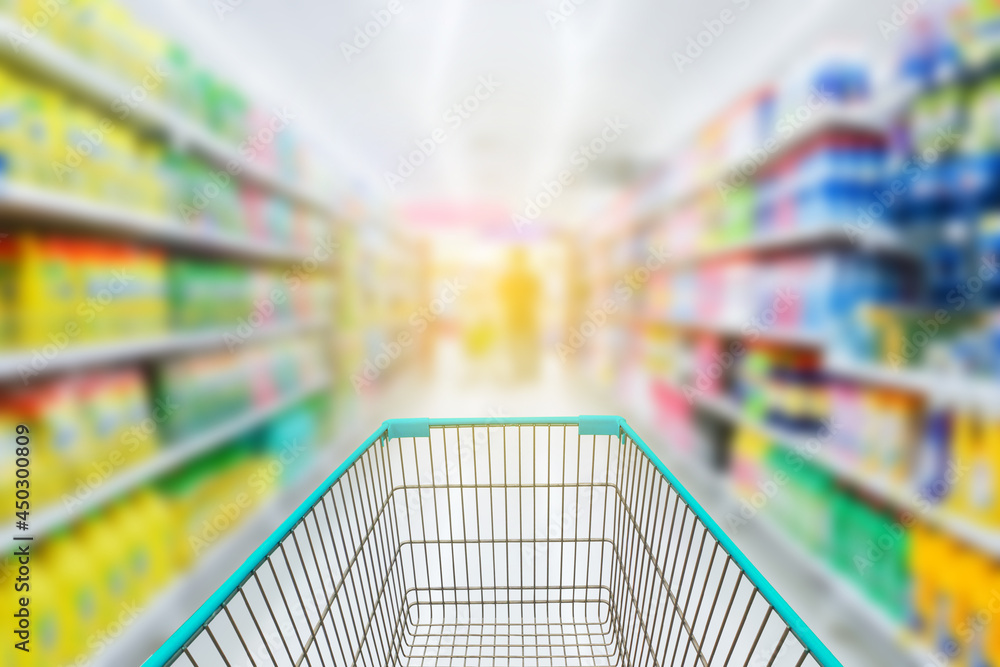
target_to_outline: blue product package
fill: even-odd
[[[780,184],[774,176],[768,176],[766,179],[760,182],[760,192],[761,194],[757,209],[757,232],[765,232],[774,228],[777,211]]]
[[[924,253],[926,273],[927,299],[929,306],[933,308],[951,308],[949,301],[957,288],[964,287],[973,269],[971,260],[974,253],[974,244],[973,225],[968,217],[955,216],[939,227],[935,241],[926,248]]]
[[[948,468],[950,458],[951,418],[949,411],[941,406],[935,406],[930,409],[925,421],[924,435],[921,441],[916,470],[917,488],[922,497],[934,503],[938,502],[946,496],[949,489],[947,478]]]
[[[980,259],[979,265],[971,267],[984,282],[980,304],[985,307],[994,307],[1000,304],[1000,271],[996,270],[997,263],[1000,259],[1000,210],[994,209],[980,214],[977,221],[976,232],[976,254]]]

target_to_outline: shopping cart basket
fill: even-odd
[[[839,665],[837,661],[622,418],[591,417],[534,421],[420,419],[388,420],[271,535],[234,574],[146,663],[150,667],[230,665],[441,666],[445,665],[592,666]]]

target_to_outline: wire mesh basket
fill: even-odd
[[[837,661],[633,431],[617,416],[537,421],[487,420],[389,420],[371,436],[145,664],[151,667],[228,665],[448,666],[705,666],[840,665]]]

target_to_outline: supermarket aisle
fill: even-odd
[[[462,372],[465,360],[458,345],[446,340],[439,346],[436,368],[430,376],[401,376],[387,391],[386,396],[375,405],[369,405],[367,420],[374,426],[384,419],[396,417],[510,417],[571,416],[583,414],[619,414],[626,418],[681,481],[724,527],[723,517],[735,508],[724,482],[674,454],[663,431],[652,425],[640,405],[628,403],[627,378],[621,378],[617,389],[609,394],[552,355],[545,358],[540,382],[530,385],[507,385],[485,381],[469,386]],[[792,544],[759,521],[752,521],[738,532],[726,531],[817,635],[846,666],[861,667],[906,666],[899,662],[900,653],[887,645],[883,628],[867,627],[868,619],[858,617],[837,597],[847,591],[832,590],[818,578],[811,559],[793,549]]]

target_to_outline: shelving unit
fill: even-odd
[[[765,513],[758,513],[751,520],[753,527],[760,530],[782,556],[782,562],[803,573],[821,586],[823,591],[832,595],[837,603],[855,615],[859,624],[871,631],[876,639],[893,644],[897,661],[892,664],[916,667],[934,663],[929,651],[914,640],[907,628],[891,617],[868,598],[841,574],[809,552],[782,527]],[[762,425],[747,417],[735,402],[724,397],[704,394],[697,397],[697,406],[724,420],[753,427],[764,432],[779,445],[791,449],[803,440],[801,436],[785,433]],[[898,504],[904,495],[899,491],[891,491],[887,485],[863,478],[830,457],[820,455],[809,460],[825,467],[843,480],[851,483],[884,500]],[[742,500],[726,480],[697,460],[679,459],[684,471],[696,477],[700,483],[722,498],[735,509]],[[936,510],[927,517],[960,536],[978,540],[974,543],[1000,555],[1000,539],[984,542],[976,529],[971,531],[967,523]]]
[[[891,639],[899,646],[906,647],[898,652],[903,660],[912,667],[922,667],[930,663],[930,655],[912,642],[907,635],[906,629],[874,604],[838,573],[824,563],[819,561],[788,535],[784,529],[766,516],[757,516],[754,520],[792,561],[800,568],[822,584],[825,590],[833,594],[837,601],[857,615],[860,621],[882,637]]]
[[[258,508],[236,528],[207,550],[196,566],[182,578],[158,594],[141,611],[129,626],[129,630],[99,654],[88,666],[139,664],[189,616],[198,608],[210,592],[218,588],[236,568],[304,499],[341,461],[341,451],[360,436],[354,432],[337,435],[330,445],[324,448],[325,453],[300,483],[281,491],[277,497]]]
[[[65,194],[17,184],[5,183],[0,186],[0,215],[14,220],[31,223],[35,227],[45,225],[51,228],[68,228],[76,231],[103,234],[111,233],[134,240],[156,243],[179,250],[241,259],[288,263],[302,261],[312,254],[301,248],[275,246],[273,241],[242,238],[211,230],[188,227],[178,220],[133,211]]]
[[[246,152],[235,129],[224,138],[209,128],[235,126],[210,106],[231,93],[237,104],[219,108],[219,113],[241,113],[241,125],[260,127],[258,119],[267,112],[195,64],[188,65],[180,47],[178,71],[193,78],[178,84],[213,111],[201,122],[181,109],[195,107],[147,92],[137,97],[131,76],[109,74],[102,65],[48,38],[44,30],[20,40],[22,22],[14,16],[0,16],[0,63],[52,89],[59,106],[79,111],[82,129],[90,116],[108,119],[128,130],[123,154],[139,159],[144,156],[127,141],[155,140],[154,152],[166,168],[177,169],[177,189],[191,186],[182,179],[218,171],[253,189],[232,188],[220,218],[239,232],[209,227],[209,214],[193,225],[160,204],[146,209],[125,207],[114,199],[100,200],[5,178],[0,183],[0,217],[4,233],[30,232],[40,239],[66,237],[82,248],[93,239],[93,247],[140,246],[166,250],[168,258],[189,258],[201,268],[211,263],[254,265],[253,278],[289,281],[283,271],[304,268],[318,280],[333,281],[335,262],[319,261],[313,226],[318,218],[332,225],[339,213],[330,194],[313,191],[302,170],[280,171],[278,166],[291,160],[284,144],[275,147],[275,168]],[[43,553],[62,528],[76,528],[83,516],[106,522],[104,509],[175,472],[195,472],[205,456],[242,442],[241,438],[301,405],[293,414],[301,433],[320,434],[327,444],[332,423],[307,400],[332,390],[333,377],[324,346],[321,358],[309,361],[324,371],[297,376],[320,379],[294,389],[177,440],[164,443],[145,460],[117,468],[63,492],[46,507],[32,507],[26,532],[15,531],[12,521],[0,527],[3,543],[9,546],[15,536],[30,535]],[[177,573],[164,589],[103,653],[90,657],[92,665],[139,664],[164,637],[164,623],[180,623],[234,568],[313,487],[311,481],[329,462],[330,451],[311,453],[322,465],[304,466],[309,484],[281,488],[195,561],[191,570]],[[57,389],[75,384],[80,370],[80,386],[117,375],[98,372],[106,367],[141,366],[152,373],[130,373],[136,387],[156,376],[158,363],[182,356],[212,355],[215,360],[233,341],[239,321],[226,328],[166,332],[152,337],[72,345],[53,354],[51,349],[0,349],[0,380],[5,390],[18,391],[26,375],[26,391],[44,390],[51,380]],[[308,318],[273,322],[253,330],[245,342],[316,340],[316,333],[331,332],[335,308],[322,289],[306,295],[312,307]],[[87,181],[74,182],[75,191],[115,192],[90,186],[108,174],[86,172]],[[86,561],[90,549],[73,529],[65,537]],[[228,469],[225,455],[204,465],[209,474],[224,474]],[[295,233],[276,239],[274,222],[295,226]],[[95,588],[109,605],[116,594]],[[83,409],[74,404],[74,420],[83,423]],[[114,25],[116,30],[139,32],[134,26]],[[51,115],[39,114],[39,123],[53,123]],[[94,648],[93,642],[77,647],[83,654]],[[127,398],[138,397],[138,390],[129,385]],[[121,327],[108,326],[107,330],[127,334]],[[127,99],[127,114],[118,113]],[[268,432],[287,426],[284,420]],[[270,461],[255,449],[252,455]]]
[[[830,129],[849,129],[876,132],[884,130],[889,113],[913,92],[902,88],[887,94],[884,98],[850,106],[825,105],[783,136],[775,137],[771,150],[765,150],[765,157],[760,160],[754,159],[755,173],[813,136]],[[714,188],[719,181],[726,180],[739,173],[739,166],[752,157],[747,154],[727,161],[690,183],[635,212],[637,217],[662,216],[709,189]]]
[[[844,378],[866,383],[896,388],[915,393],[939,404],[972,409],[987,409],[1000,405],[1000,385],[985,379],[972,377],[956,372],[933,372],[918,368],[896,368],[843,358],[833,357],[825,364],[830,373]]]
[[[130,91],[131,87],[108,75],[83,59],[53,43],[40,34],[29,40],[20,39],[20,26],[8,16],[0,16],[0,33],[6,37],[0,41],[0,55],[52,80],[107,109]],[[232,162],[241,165],[241,175],[264,187],[328,214],[332,213],[331,206],[313,193],[309,193],[265,169],[246,161],[237,150],[187,119],[158,102],[148,99],[131,105],[127,120],[163,134],[177,146],[187,147],[223,167]]]
[[[660,421],[692,419],[692,430],[678,430],[679,455],[723,497],[738,502],[733,478],[702,461],[722,465],[739,428],[753,429],[763,437],[748,442],[749,456],[761,466],[785,456],[770,447],[796,452],[835,481],[836,495],[845,501],[828,509],[834,516],[857,517],[859,534],[875,533],[876,517],[914,517],[921,525],[935,528],[926,543],[947,544],[969,562],[1000,563],[1000,526],[948,498],[932,505],[918,491],[923,476],[914,471],[898,477],[837,445],[837,432],[821,444],[797,431],[775,428],[727,395],[693,394],[695,414],[690,413],[677,381],[672,392],[663,388],[692,368],[717,370],[709,358],[715,350],[723,355],[732,341],[759,342],[741,370],[758,379],[773,366],[773,383],[759,388],[794,416],[826,410],[818,383],[836,384],[838,400],[867,414],[884,408],[887,425],[934,416],[965,418],[977,446],[996,446],[992,435],[1000,399],[1000,381],[971,371],[968,359],[996,348],[987,338],[996,328],[976,328],[952,355],[946,341],[927,367],[899,366],[849,357],[855,339],[837,336],[850,308],[865,302],[884,305],[885,320],[870,320],[886,337],[882,350],[911,335],[912,317],[891,318],[891,303],[918,296],[919,278],[933,271],[945,290],[937,261],[950,250],[958,253],[989,242],[988,229],[972,227],[984,240],[967,237],[962,247],[942,247],[932,260],[929,211],[920,209],[930,190],[906,183],[901,196],[895,182],[906,159],[922,155],[893,123],[914,108],[912,124],[929,134],[934,100],[915,84],[879,88],[870,102],[849,107],[826,107],[790,135],[764,145],[760,129],[770,101],[750,95],[708,123],[686,149],[674,154],[656,182],[644,184],[633,197],[632,219],[641,230],[643,245],[674,248],[674,255],[629,316],[641,326],[621,332],[646,384],[647,400]],[[835,570],[831,560],[804,548],[782,525],[757,515],[764,543],[818,582],[834,604],[895,646],[900,656],[885,664],[938,664],[901,624],[904,602],[866,591],[877,589]],[[836,322],[838,327],[766,330],[759,321],[747,325],[748,306],[743,295],[761,304],[780,287],[794,287],[800,281],[816,297],[814,309],[793,310],[782,324]],[[898,210],[920,221],[928,235],[906,237],[892,224],[864,226],[859,219],[839,220],[837,212],[854,210],[851,196],[883,191],[891,180],[895,200],[907,205],[886,216],[890,223]],[[892,442],[910,455],[929,447],[955,461],[954,439],[942,433],[942,428]],[[887,584],[933,583],[932,575],[901,555],[898,562],[883,563]],[[935,171],[935,207],[958,206],[965,190],[943,192],[954,183]],[[872,134],[884,136],[893,160],[881,168]],[[809,485],[814,478],[806,470],[798,480],[820,502],[826,497]],[[725,201],[717,188],[722,181],[741,190]],[[995,214],[994,204],[962,208],[973,214]],[[996,59],[971,78],[986,73],[994,85]],[[734,148],[754,144],[755,154],[736,157]],[[737,168],[750,157],[754,173],[744,177]],[[641,264],[643,249],[631,249],[632,263]],[[787,508],[800,522],[808,508]],[[803,79],[795,79],[792,94],[803,94]],[[799,160],[797,147],[818,146]],[[956,165],[971,149],[958,145]],[[940,85],[968,79],[958,72]],[[867,442],[884,434],[865,429]],[[968,107],[979,92],[962,97]],[[995,470],[988,468],[990,484],[995,484]],[[860,524],[870,514],[872,529]],[[813,266],[831,272],[813,275]],[[829,221],[815,225],[828,210]],[[720,377],[736,372],[727,366]]]
[[[328,387],[329,381],[323,380],[312,385],[304,387],[265,406],[254,407],[244,414],[175,443],[165,443],[154,457],[147,461],[113,474],[101,485],[90,491],[90,495],[76,501],[78,506],[70,507],[65,503],[36,512],[30,521],[28,534],[38,539],[121,496],[206,453],[226,444],[228,440],[264,423],[271,417]],[[4,545],[11,543],[15,535],[22,535],[11,528],[5,528],[0,539]]]
[[[227,336],[235,335],[233,329],[200,332],[183,332],[167,334],[154,339],[134,341],[118,341],[92,345],[73,346],[58,352],[50,360],[43,357],[44,363],[35,369],[36,353],[31,351],[0,354],[0,382],[21,379],[22,374],[32,378],[36,375],[47,375],[101,365],[162,358],[180,354],[207,351],[227,347]],[[330,326],[326,318],[315,318],[309,320],[268,325],[254,331],[248,341],[264,341],[307,332],[324,330]]]
[[[976,525],[940,507],[925,507],[916,502],[919,497],[917,490],[877,479],[860,472],[853,466],[826,453],[822,449],[815,455],[808,458],[810,462],[824,468],[839,479],[901,510],[907,511],[942,528],[955,536],[987,553],[1000,557],[1000,529]],[[698,406],[731,423],[753,429],[765,435],[777,445],[796,452],[805,451],[810,439],[799,434],[789,433],[762,423],[746,415],[734,401],[725,397],[706,395],[695,395]]]
[[[829,338],[822,335],[774,327],[768,328],[759,323],[749,328],[733,324],[695,320],[665,319],[652,321],[651,324],[660,324],[676,328],[710,333],[716,335],[737,338],[748,338],[802,348],[821,348]]]
[[[831,223],[798,229],[777,230],[713,248],[696,251],[674,258],[667,267],[674,269],[745,255],[749,256],[818,248],[856,247],[868,251],[888,253],[909,257],[912,253],[906,246],[905,239],[884,230],[869,230],[853,239],[848,233],[848,222],[840,224]]]

